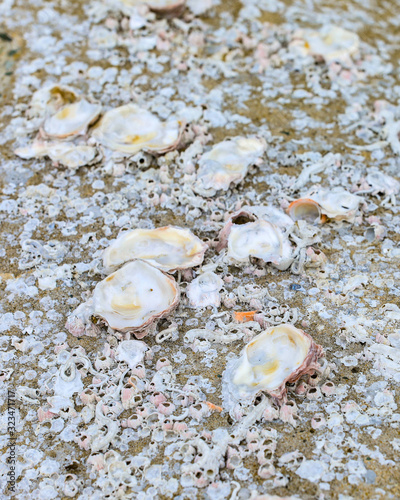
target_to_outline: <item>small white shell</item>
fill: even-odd
[[[194,189],[211,190],[214,195],[217,190],[227,190],[231,184],[237,184],[241,182],[247,173],[249,166],[255,162],[263,153],[265,149],[264,142],[256,138],[248,138],[238,137],[233,139],[224,141],[215,145],[211,150],[203,155],[200,160],[196,183]]]
[[[78,101],[63,107],[55,114],[45,120],[43,127],[43,133],[45,137],[57,139],[67,139],[85,134],[88,127],[97,119],[101,112],[102,107],[99,105],[90,103],[84,99]]]
[[[177,269],[185,269],[197,266],[202,263],[207,246],[196,236],[188,229],[170,226],[153,229],[136,229],[125,232],[118,237],[105,251],[103,255],[103,261],[104,267],[108,270],[114,269],[125,262],[136,259],[146,260],[154,266],[165,271],[171,271]]]
[[[173,277],[169,276],[142,260],[137,260],[127,264],[96,285],[93,295],[93,315],[102,318],[112,329],[123,332],[134,332],[136,336],[156,320],[165,316],[177,306],[179,301],[179,288]]]
[[[350,58],[358,53],[360,42],[358,35],[354,33],[337,26],[332,26],[328,25],[323,27],[320,31],[306,30],[302,30],[295,35],[295,40],[290,44],[291,50],[304,56],[309,55],[322,58],[328,63],[332,61],[346,61]]]
[[[219,276],[212,272],[205,272],[192,281],[187,287],[186,292],[188,298],[191,306],[196,307],[203,307],[212,306],[219,307],[221,302],[221,298],[219,293],[223,286],[224,282]]]
[[[99,123],[93,131],[93,137],[104,146],[112,150],[128,154],[134,154],[142,150],[155,153],[164,153],[174,149],[178,146],[180,140],[182,129],[182,125],[178,120],[171,118],[165,122],[161,122],[159,118],[148,111],[140,108],[133,104],[128,104],[108,111],[102,118]]]
[[[229,363],[223,375],[223,395],[229,407],[238,402],[250,403],[260,391],[264,391],[281,401],[286,393],[286,383],[297,381],[303,374],[314,372],[317,367],[316,362],[323,354],[322,347],[316,344],[309,334],[289,324],[282,324],[268,329],[254,338],[250,343],[245,346],[240,358]]]
[[[116,352],[116,359],[127,363],[130,369],[134,369],[139,363],[141,363],[144,357],[144,353],[150,348],[143,341],[135,340],[126,340],[119,343]]]

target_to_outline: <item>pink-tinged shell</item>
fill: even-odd
[[[303,376],[307,374],[311,375],[320,370],[320,364],[316,361],[324,355],[323,348],[313,340],[309,334],[302,330],[298,329],[301,333],[311,341],[308,353],[305,359],[301,365],[284,380],[279,388],[269,394],[280,403],[284,402],[286,399],[286,392],[287,394],[286,384],[295,382]]]
[[[322,223],[326,221],[326,216],[321,213],[321,208],[319,204],[313,200],[309,198],[301,198],[292,202],[291,202],[286,211],[289,216],[295,221],[300,220],[305,220],[311,223],[316,222]],[[309,216],[305,216],[304,211],[308,209],[315,210],[315,220],[309,220]]]
[[[180,299],[180,290],[179,286],[173,277],[166,273],[158,269],[144,261],[137,260],[124,265],[124,266],[117,271],[98,284],[96,288],[102,283],[108,280],[112,280],[115,275],[129,266],[140,263],[153,269],[157,273],[161,273],[168,280],[171,287],[174,291],[174,299],[166,309],[152,315],[143,323],[137,326],[131,326],[121,327],[114,323],[113,319],[107,320],[106,318],[98,308],[94,310],[93,314],[100,319],[111,328],[122,333],[133,333],[137,339],[141,339],[155,329],[155,325],[157,321],[169,315],[178,306]]]

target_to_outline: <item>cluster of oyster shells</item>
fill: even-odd
[[[37,91],[31,101],[31,115],[44,118],[38,134],[32,144],[16,149],[15,154],[24,159],[37,158],[47,156],[56,163],[74,169],[94,163],[101,158],[100,149],[110,150],[124,156],[130,156],[142,150],[154,154],[163,154],[179,146],[184,124],[176,119],[170,118],[163,123],[157,116],[134,104],[128,104],[109,110],[98,120],[103,110],[99,104],[93,103],[77,94],[74,89],[57,85],[53,85]]]
[[[118,269],[96,285],[92,297],[73,312],[67,322],[67,329],[74,335],[90,334],[93,330],[92,317],[99,318],[112,329],[124,333],[132,333],[138,338],[144,337],[159,319],[166,317],[178,306],[180,297],[180,288],[174,277],[166,272],[194,267],[202,263],[207,246],[189,230],[171,226],[148,230],[136,229],[123,233],[105,250],[103,258],[104,267],[107,272]]]

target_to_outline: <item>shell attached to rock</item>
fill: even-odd
[[[138,339],[146,334],[145,330],[155,321],[166,316],[178,306],[180,293],[179,287],[174,278],[166,274],[143,260],[136,260],[125,265],[96,285],[92,300],[92,314],[104,320],[112,329],[122,332],[133,332]]]
[[[130,155],[134,154],[142,150],[150,153],[161,154],[175,149],[179,144],[183,127],[178,120],[171,118],[163,122],[156,116],[148,111],[133,104],[129,104],[107,111],[94,130],[92,135],[98,142],[107,148],[122,153]]]
[[[195,190],[211,190],[209,194],[214,194],[219,190],[227,190],[231,185],[240,183],[244,178],[248,170],[249,166],[256,162],[258,158],[262,155],[265,149],[265,144],[262,140],[255,138],[236,137],[230,140],[226,140],[217,144],[208,152],[201,157],[197,174],[197,179],[194,188]]]
[[[192,307],[198,307],[196,308],[211,306],[219,307],[221,302],[220,291],[222,289],[224,282],[220,277],[213,272],[206,272],[196,277],[192,282],[188,284],[186,291],[187,296]]]
[[[250,257],[255,257],[262,260],[267,263],[271,263],[277,268],[281,270],[287,269],[293,261],[292,250],[292,246],[284,229],[277,224],[263,218],[268,217],[267,212],[260,219],[256,214],[256,210],[252,211],[252,207],[244,207],[243,209],[232,215],[219,235],[219,243],[217,247],[218,251],[227,246],[227,255],[228,259],[234,262],[248,262]],[[275,221],[279,220],[274,216]],[[284,216],[284,221],[287,216]]]
[[[266,392],[280,402],[286,396],[286,383],[297,381],[302,375],[313,372],[320,367],[317,361],[323,354],[323,348],[315,343],[309,334],[289,324],[282,324],[266,330],[254,338],[250,343],[246,345],[239,359],[233,360],[229,363],[223,375],[224,390],[223,394],[230,407],[238,402],[251,403],[259,392]]]
[[[188,229],[171,226],[152,229],[135,229],[121,234],[105,251],[103,255],[103,261],[104,267],[108,270],[112,270],[122,264],[131,260],[141,259],[164,271],[172,271],[178,269],[185,269],[194,267],[200,265],[203,260],[207,245],[203,242]]]

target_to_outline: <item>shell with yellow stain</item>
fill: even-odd
[[[144,261],[136,260],[125,265],[97,284],[93,293],[92,304],[92,312],[93,316],[101,318],[113,329],[122,332],[133,332],[138,339],[146,335],[146,328],[159,319],[164,317],[178,306],[180,293],[179,287],[174,278],[166,274]]]
[[[266,330],[254,338],[250,343],[246,345],[239,359],[231,361],[223,375],[223,395],[229,407],[239,402],[246,403],[251,403],[259,392],[266,392],[277,400],[282,401],[286,394],[286,383],[297,381],[303,374],[312,373],[319,368],[317,361],[323,354],[323,348],[315,343],[311,336],[302,330],[288,324],[282,324]]]

